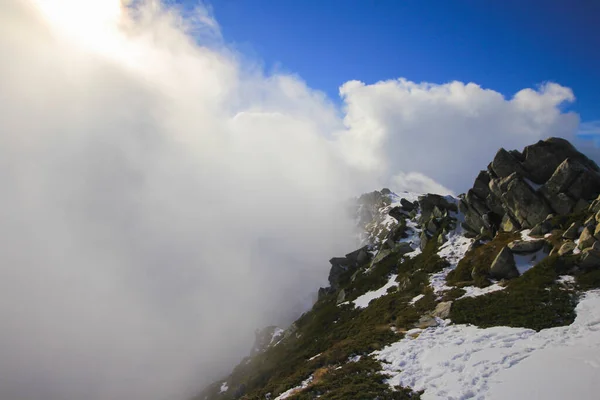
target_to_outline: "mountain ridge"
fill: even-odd
[[[360,398],[394,399],[431,398],[489,398],[489,377],[477,377],[477,383],[462,385],[445,382],[454,392],[443,392],[415,379],[410,361],[421,357],[423,349],[414,346],[412,354],[405,349],[420,337],[440,338],[435,333],[472,326],[476,329],[524,329],[528,332],[547,332],[575,324],[577,307],[595,301],[592,290],[600,286],[600,168],[564,139],[552,138],[528,146],[522,151],[500,149],[486,170],[480,172],[470,190],[458,197],[434,195],[396,194],[386,189],[365,194],[355,199],[356,224],[363,230],[363,246],[347,255],[330,259],[329,287],[320,289],[316,305],[285,330],[270,327],[257,334],[257,344],[251,357],[245,358],[228,377],[207,387],[193,399],[337,399]],[[496,374],[504,369],[491,362],[487,367]],[[517,353],[515,365],[531,354]],[[402,346],[402,360],[390,350]],[[458,382],[465,378],[459,373],[454,376]]]

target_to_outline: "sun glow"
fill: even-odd
[[[123,0],[31,0],[41,13],[46,21],[58,32],[87,49],[109,55],[115,53],[121,45],[121,41],[119,29],[119,24],[123,16]]]

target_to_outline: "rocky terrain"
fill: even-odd
[[[226,377],[203,390],[195,399],[322,399],[505,398],[532,398],[524,392],[531,384],[508,384],[511,372],[521,368],[535,381],[531,365],[546,357],[559,366],[567,354],[588,354],[584,364],[596,369],[600,355],[586,349],[597,349],[600,342],[596,325],[600,325],[600,293],[600,225],[600,168],[565,140],[550,137],[520,151],[500,149],[488,167],[477,176],[471,190],[457,198],[430,194],[393,193],[387,189],[362,195],[353,204],[357,225],[364,231],[362,248],[330,260],[329,286],[320,289],[317,303],[288,328],[269,327],[259,332],[252,352]],[[583,378],[588,370],[579,365],[569,367]],[[566,355],[547,356],[549,348],[563,349]],[[588,398],[583,391],[572,398]]]

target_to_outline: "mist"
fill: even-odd
[[[367,84],[352,82],[340,88],[344,106],[338,108],[326,95],[307,86],[298,76],[280,73],[265,74],[258,61],[242,57],[223,41],[218,24],[206,6],[184,12],[156,1],[134,2],[123,8],[118,0],[6,0],[0,6],[0,184],[2,196],[0,211],[0,320],[0,398],[59,400],[183,399],[226,372],[250,350],[254,329],[273,324],[286,325],[311,306],[316,289],[327,284],[328,258],[349,252],[357,245],[351,220],[345,212],[344,202],[352,196],[387,185],[397,190],[455,191],[467,185],[504,135],[515,145],[528,144],[551,133],[568,137],[576,133],[578,116],[560,111],[561,103],[575,99],[571,91],[556,84],[507,100],[495,92],[458,84],[407,88],[411,82]],[[487,123],[527,113],[526,129],[505,124],[489,146],[483,133],[469,151],[480,149],[475,160],[464,157],[438,157],[435,147],[427,160],[410,153],[404,141],[420,148],[413,135],[418,131],[436,138],[441,125],[466,132],[467,138]],[[430,101],[414,102],[410,96],[440,98],[435,110],[446,119],[431,125]],[[443,152],[461,151],[450,139]],[[395,148],[406,149],[398,159]],[[448,174],[450,166],[462,174]],[[401,109],[401,117],[389,117]]]

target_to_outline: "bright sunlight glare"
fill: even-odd
[[[87,50],[102,53],[106,55],[114,54],[121,46],[118,29],[118,25],[123,13],[123,5],[122,0],[31,0],[46,20],[57,31],[64,35],[69,39],[76,42]]]

